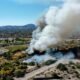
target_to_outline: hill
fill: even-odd
[[[5,26],[0,26],[0,38],[7,37],[26,37],[31,36],[32,32],[36,27],[34,24],[26,24],[28,25],[18,26],[13,26],[9,25]]]

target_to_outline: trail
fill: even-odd
[[[31,78],[39,74],[44,72],[44,71],[47,71],[49,69],[53,68],[54,67],[57,66],[58,64],[63,62],[64,63],[65,61],[62,59],[51,65],[53,65],[45,66],[41,68],[31,72],[32,72],[25,75],[23,78],[14,78],[14,80],[29,80]],[[66,62],[67,62],[67,61]]]

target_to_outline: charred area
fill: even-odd
[[[34,49],[34,53],[40,55],[42,55],[46,53],[46,51],[41,51]]]

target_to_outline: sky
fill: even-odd
[[[44,14],[47,9],[48,11],[49,6],[54,5],[55,6],[59,6],[61,3],[61,1],[51,0],[0,0],[0,26],[9,25],[23,25],[33,23],[35,23],[38,18],[42,16],[40,15],[43,15],[43,12]]]

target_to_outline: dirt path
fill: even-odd
[[[64,61],[65,60],[60,60],[55,63],[49,66],[45,66],[41,68],[31,72],[31,73],[26,74],[23,78],[16,78],[13,80],[27,80],[37,75],[38,74],[39,74],[45,71],[54,67],[59,64],[59,63]]]
[[[75,63],[78,62],[80,62],[80,60],[66,60],[62,59],[53,64],[49,66],[45,66],[41,68],[31,72],[31,73],[26,74],[23,78],[16,78],[13,80],[28,80],[33,77],[41,73],[45,72],[45,71],[50,69],[56,66],[60,63],[67,64],[65,63],[69,63],[69,61],[71,61]]]

